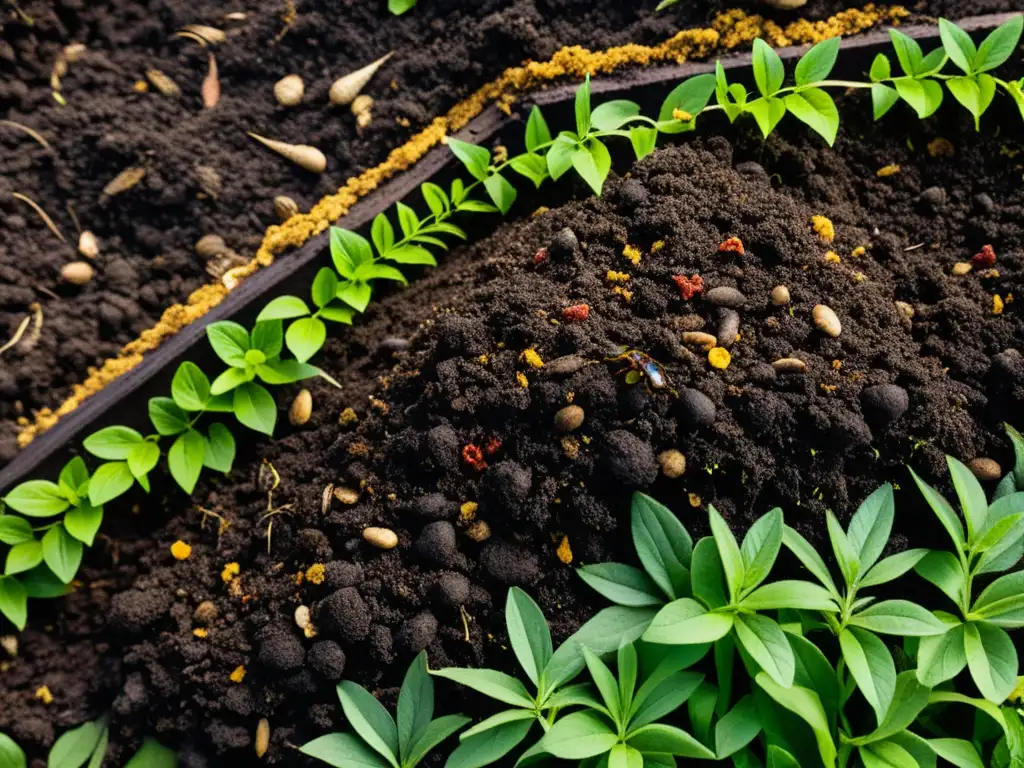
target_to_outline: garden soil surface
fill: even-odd
[[[283,388],[278,440],[246,444],[229,478],[202,480],[191,504],[167,482],[109,514],[103,540],[88,553],[78,589],[62,601],[34,602],[30,624],[0,676],[0,727],[39,756],[63,729],[113,709],[112,759],[123,759],[145,733],[179,748],[184,767],[256,764],[252,740],[260,717],[274,730],[264,765],[305,765],[295,746],[343,724],[332,687],[341,675],[365,685],[390,706],[410,658],[426,648],[432,666],[471,665],[514,671],[501,610],[508,587],[520,584],[541,603],[558,643],[604,604],[573,572],[580,563],[633,559],[628,533],[629,495],[639,488],[671,506],[695,535],[706,535],[706,507],[713,504],[739,529],[776,504],[789,522],[821,545],[826,507],[845,520],[868,493],[886,480],[898,485],[895,548],[943,544],[909,477],[908,464],[948,492],[943,456],[990,457],[1009,469],[1013,456],[1000,428],[1024,399],[1024,327],[1011,296],[1024,294],[1024,209],[1019,140],[1006,138],[1017,114],[987,117],[980,138],[965,115],[949,107],[924,123],[898,112],[876,127],[861,95],[839,100],[844,123],[834,151],[789,122],[765,143],[749,129],[708,120],[700,137],[656,152],[594,199],[577,185],[578,200],[498,227],[492,237],[455,249],[434,272],[371,307],[363,323],[329,343],[320,361],[344,388],[313,384],[313,419],[301,429],[288,426],[283,414],[299,386]],[[675,392],[628,380],[615,356],[627,347],[657,359]],[[680,342],[683,331],[719,335],[732,353],[728,368],[712,367],[703,349]],[[478,697],[439,684],[441,711],[480,714],[490,706]],[[367,525],[393,528],[400,544],[389,552],[373,548],[360,536]],[[843,327],[837,338],[823,333],[811,317],[818,304],[831,306]],[[666,478],[657,457],[674,448],[686,456],[685,474]],[[951,274],[988,244],[997,256],[993,267]],[[582,422],[569,432],[556,428],[556,414],[570,404],[582,409]],[[316,637],[305,638],[293,618],[298,605],[310,606]],[[686,300],[674,277],[701,275],[705,290]],[[827,244],[811,226],[812,215],[830,218],[836,238]],[[735,316],[713,303],[722,288],[736,288]],[[803,372],[776,372],[772,362],[790,356],[806,363]],[[193,546],[191,558],[175,562],[169,546],[179,538]],[[769,296],[776,285],[787,285],[792,303],[777,307]],[[44,683],[56,699],[48,707],[32,695]],[[564,309],[585,304],[589,315],[570,320]],[[643,255],[635,264],[623,254],[628,243]],[[735,236],[744,253],[720,247]]]
[[[291,196],[303,211],[358,172],[382,161],[390,150],[501,71],[526,59],[545,60],[566,44],[598,49],[629,42],[651,44],[666,40],[680,28],[703,24],[729,6],[766,13],[756,2],[683,1],[666,13],[654,14],[655,0],[625,3],[614,0],[426,0],[401,19],[388,16],[385,1],[257,0],[233,7],[220,2],[109,0],[21,0],[5,4],[0,26],[0,115],[40,131],[53,147],[47,151],[16,129],[0,126],[0,344],[38,307],[43,315],[39,334],[30,329],[19,346],[4,353],[0,376],[0,465],[16,453],[17,419],[59,404],[86,372],[153,325],[164,309],[212,279],[193,246],[203,235],[216,234],[245,259],[253,254],[267,226],[276,222],[272,201],[277,194]],[[324,108],[330,81],[390,51],[396,52],[366,91],[376,100],[373,122],[360,134],[349,111]],[[329,158],[326,174],[308,174],[266,151],[246,136],[247,131],[321,147]],[[75,258],[78,225],[100,238],[95,278],[82,288],[60,282],[60,269]],[[929,0],[908,5],[916,14],[952,16],[1024,8],[1024,0]],[[271,84],[290,72],[302,75],[308,87],[303,104],[291,110],[276,105]],[[208,50],[173,33],[188,24],[209,24],[227,31],[226,43]],[[53,97],[49,79],[59,52],[71,42],[87,46],[60,81],[61,106]],[[213,49],[224,94],[215,109],[203,109],[199,90]],[[861,4],[842,0],[811,0],[798,14],[816,20]],[[122,170],[143,167],[147,174],[136,186],[112,197],[102,191]],[[160,70],[182,90],[179,97],[162,96],[150,83],[142,93],[146,70]],[[68,241],[63,244],[14,192],[29,196],[46,210]],[[769,16],[784,23],[796,14],[767,10]],[[224,19],[231,11],[246,13],[243,21]]]

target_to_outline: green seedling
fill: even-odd
[[[109,714],[98,719],[85,723],[62,734],[56,741],[50,751],[47,760],[47,768],[103,768],[109,739]],[[178,761],[175,753],[155,740],[147,737],[139,751],[125,764],[125,768],[177,768]],[[5,768],[27,768],[27,759],[23,750],[9,737],[0,732],[0,767]]]

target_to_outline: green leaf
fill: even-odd
[[[112,460],[125,460],[135,447],[144,440],[143,436],[135,430],[124,426],[111,426],[102,429],[90,435],[83,441],[83,445],[87,451],[100,458]]]
[[[570,138],[564,132],[558,136],[546,155],[546,160],[548,172],[553,180],[557,180],[573,166],[573,156],[580,146],[575,137]]]
[[[642,159],[653,152],[656,146],[658,129],[641,126],[633,126],[629,132],[629,137],[637,159]]]
[[[716,544],[713,538],[709,536],[701,539],[694,548],[691,565],[691,580],[693,595],[711,608],[723,607],[730,602],[726,592],[727,587],[723,568]]]
[[[34,539],[14,545],[8,552],[4,569],[4,575],[10,576],[30,570],[43,562],[43,548],[41,542]]]
[[[833,550],[846,584],[848,588],[852,588],[857,582],[861,569],[860,561],[856,552],[839,522],[831,510],[826,510],[827,529]]]
[[[848,541],[859,562],[859,572],[864,573],[875,564],[887,545],[890,535],[894,518],[894,502],[892,485],[885,484],[874,492],[864,500],[852,518],[847,533]]]
[[[880,725],[872,733],[851,740],[850,743],[858,746],[883,741],[903,731],[910,726],[929,703],[930,690],[918,681],[913,670],[900,673],[897,677],[895,689],[891,703]]]
[[[407,280],[400,270],[392,266],[376,262],[369,262],[360,266],[356,272],[356,279],[360,281],[369,281],[375,279],[382,279],[391,280],[407,284]]]
[[[272,385],[287,384],[318,376],[327,378],[323,371],[315,366],[295,360],[288,360],[274,359],[265,364],[256,367],[256,371],[262,381]]]
[[[911,474],[922,494],[950,536],[957,550],[962,552],[965,548],[966,544],[962,525],[955,512],[947,500],[932,487],[926,483],[911,469]]]
[[[101,506],[127,492],[133,485],[135,479],[128,466],[127,462],[106,462],[97,469],[89,483],[89,500],[91,505],[95,507]]]
[[[20,631],[24,630],[27,620],[27,607],[28,595],[24,586],[16,579],[12,577],[0,576],[0,613],[5,617]]]
[[[614,100],[602,104],[595,108],[591,116],[592,128],[598,131],[613,131],[618,129],[640,114],[640,106],[632,101],[624,100]]]
[[[170,398],[162,397],[153,397],[148,402],[148,412],[150,419],[158,433],[165,436],[179,434],[189,428],[190,418],[182,408]]]
[[[940,83],[930,80],[897,79],[893,82],[898,95],[913,108],[921,119],[925,119],[934,113],[941,105],[943,98],[943,92]]]
[[[797,93],[788,94],[785,98],[786,107],[795,117],[803,122],[825,139],[830,147],[834,144],[839,126],[839,115],[832,97],[826,92],[819,88],[810,88]]]
[[[586,622],[555,651],[544,673],[544,678],[549,689],[556,689],[577,675],[585,666],[581,648],[585,646],[596,654],[601,655],[614,652],[620,647],[639,638],[650,624],[655,612],[650,608],[613,606],[602,610]]]
[[[853,627],[841,630],[839,640],[843,658],[859,689],[875,712],[878,724],[882,723],[892,700],[895,689],[897,674],[892,656],[885,644],[875,635],[863,629]]]
[[[251,349],[247,356],[247,360],[252,364],[259,362],[264,362],[264,360],[252,360],[253,351],[261,351],[266,359],[270,359],[279,355],[283,348],[283,323],[279,320],[267,320],[255,324],[250,335],[250,345]]]
[[[831,716],[837,713],[841,706],[841,694],[839,682],[836,671],[819,647],[802,636],[787,631],[786,636],[793,650],[796,667],[794,675],[795,684],[815,691],[819,697],[826,712]]]
[[[395,239],[393,227],[385,214],[379,213],[374,219],[371,226],[371,239],[379,254],[383,254],[394,246]]]
[[[800,764],[792,754],[777,745],[772,744],[768,746],[767,755],[767,768],[800,768]]]
[[[775,508],[760,518],[751,526],[742,543],[741,552],[744,574],[741,590],[749,590],[761,583],[768,575],[775,562],[782,545],[784,524],[782,509]]]
[[[87,504],[83,504],[68,511],[63,520],[63,524],[68,533],[79,541],[88,546],[92,546],[103,519],[103,507],[94,507]]]
[[[109,740],[109,728],[103,730],[104,731],[98,743],[88,764],[87,768],[102,768],[102,764],[105,759]],[[156,768],[164,764],[168,768],[177,768],[177,759],[176,754],[171,753],[169,763],[152,762],[150,763],[143,763],[144,768]],[[140,763],[136,762],[134,756],[127,765],[135,764],[137,768],[139,768]]]
[[[591,188],[595,194],[600,195],[611,166],[611,159],[607,148],[598,139],[590,139],[585,146],[577,148],[573,153],[571,159],[573,167],[581,177]]]
[[[315,317],[307,317],[294,321],[289,327],[285,336],[287,347],[299,362],[305,362],[321,349],[326,339],[326,327],[323,321]]]
[[[532,153],[539,147],[551,141],[551,134],[545,119],[539,107],[534,105],[531,111],[526,125],[525,142],[528,152]]]
[[[32,540],[34,536],[31,525],[28,521],[23,518],[11,515],[0,515],[0,543],[8,545],[15,545]]]
[[[994,703],[999,704],[1006,700],[1016,685],[1018,670],[1018,658],[1012,640],[1004,630],[986,622],[970,622],[964,625],[964,648],[972,678],[985,698]]]
[[[872,85],[871,90],[873,109],[873,115],[875,120],[879,120],[899,101],[900,95],[896,90],[888,86],[877,83]]]
[[[232,321],[220,321],[208,325],[206,329],[209,342],[220,359],[230,366],[241,368],[246,366],[245,354],[250,348],[250,336],[244,327]]]
[[[888,57],[881,53],[878,53],[872,63],[869,74],[870,78],[873,83],[878,83],[891,77],[891,65]]]
[[[755,681],[774,701],[806,722],[812,729],[821,758],[826,766],[834,766],[837,753],[826,713],[818,696],[815,692],[797,685],[788,688],[780,685],[771,678],[767,673],[762,671],[756,674]]]
[[[4,765],[7,768],[27,768],[27,762],[26,757],[22,749],[9,737],[4,734],[0,733],[0,765]]]
[[[277,411],[274,399],[266,389],[261,385],[250,382],[241,385],[234,390],[233,401],[233,408],[236,416],[242,424],[254,430],[272,436],[277,417]]]
[[[617,726],[622,722],[623,718],[620,693],[615,678],[605,664],[594,653],[584,646],[582,651],[586,665],[600,695],[607,712]]]
[[[967,541],[973,545],[978,534],[985,529],[988,505],[985,493],[980,483],[968,467],[950,455],[946,458],[955,490],[959,498],[963,514],[967,524]]]
[[[923,685],[934,687],[958,675],[968,665],[964,647],[964,624],[954,624],[943,635],[921,638],[918,649],[917,660],[917,677]]]
[[[688,733],[678,728],[669,725],[659,724],[652,724],[636,730],[627,735],[627,743],[645,754],[655,753],[709,760],[715,760],[715,754]]]
[[[965,740],[953,738],[935,738],[926,740],[935,754],[958,768],[986,768],[973,744]]]
[[[809,581],[795,580],[784,580],[760,586],[739,602],[746,610],[759,611],[785,609],[814,610],[826,612],[838,612],[839,608],[830,592],[826,589]]]
[[[717,759],[723,760],[739,751],[752,742],[762,730],[762,724],[758,711],[756,699],[751,694],[740,699],[732,709],[722,717],[715,727],[715,743]]]
[[[301,298],[293,296],[280,296],[267,304],[257,317],[257,322],[273,320],[282,320],[305,316],[311,313],[309,308]]]
[[[397,709],[398,748],[397,753],[404,761],[409,757],[412,746],[422,738],[433,718],[434,706],[434,684],[427,667],[426,651],[421,651],[414,660],[407,671],[400,690]]]
[[[475,179],[482,181],[486,179],[490,161],[490,153],[486,148],[473,144],[449,137],[448,146]]]
[[[445,191],[439,186],[431,182],[426,182],[421,185],[420,189],[425,202],[432,213],[435,217],[440,216],[450,210],[451,204]]]
[[[1017,47],[1024,29],[1024,16],[1017,14],[989,34],[979,47],[975,59],[975,72],[985,72],[997,68],[1007,61]]]
[[[332,302],[336,297],[338,285],[337,273],[328,268],[320,268],[314,280],[311,290],[311,297],[315,306],[322,309]],[[295,300],[302,304],[303,311],[289,316],[291,317],[304,317],[310,313],[303,302]]]
[[[233,410],[231,391],[242,384],[252,380],[255,376],[255,368],[242,369],[234,368],[228,368],[215,379],[211,386],[211,392],[214,396],[208,407],[209,410],[218,410],[213,407],[218,398],[227,398],[228,406],[222,410],[229,412]],[[185,431],[189,426],[188,421],[183,421],[175,425],[181,427],[175,433]],[[152,398],[157,401],[163,398]]]
[[[172,476],[181,488],[188,494],[192,493],[201,473],[205,450],[205,442],[203,436],[195,430],[190,429],[175,440],[168,453],[168,467]]]
[[[339,284],[336,297],[359,312],[363,312],[369,303],[372,293],[370,285],[364,282],[359,282],[347,281]]]
[[[798,86],[810,85],[825,80],[831,72],[837,59],[842,39],[838,37],[833,37],[820,42],[813,46],[798,62],[795,72],[795,81]]]
[[[917,761],[910,752],[900,745],[890,741],[884,741],[867,745],[859,748],[858,752],[866,768],[920,768]]]
[[[689,575],[687,568],[691,561],[693,546],[692,538],[678,519],[668,508],[646,495],[636,492],[632,496],[631,513],[631,534],[638,557],[645,570],[668,597],[672,599],[688,595],[689,590]]]
[[[226,474],[231,471],[236,453],[236,445],[233,435],[225,425],[215,422],[210,425],[208,437],[204,438],[203,465],[208,468]]]
[[[488,669],[452,668],[445,668],[433,671],[434,675],[452,680],[460,685],[470,688],[489,697],[517,707],[533,708],[534,704],[533,699],[523,684],[517,679],[504,673]]]
[[[747,111],[754,117],[763,135],[767,138],[786,114],[786,105],[783,99],[774,97],[755,100],[747,105]]]
[[[974,62],[978,56],[978,52],[969,34],[958,27],[947,19],[940,18],[939,23],[940,36],[946,53],[953,62],[968,75],[974,73]]]
[[[501,174],[496,173],[487,177],[484,181],[484,186],[489,196],[499,210],[503,215],[508,213],[516,198],[517,194],[515,187],[505,179]]]
[[[147,737],[139,751],[126,763],[125,768],[177,768],[178,762],[176,752],[164,746],[154,739]]]
[[[485,719],[461,734],[459,739],[464,741],[476,735],[505,724],[522,720],[537,720],[537,713],[530,709],[516,708],[502,711]],[[588,694],[587,703],[600,705],[596,698],[592,694]],[[573,686],[570,688],[580,688],[590,690],[590,685]],[[561,691],[551,698],[550,702],[561,693]]]
[[[356,269],[361,265],[373,261],[373,251],[368,240],[355,232],[334,226],[331,230],[332,249],[336,241],[338,248],[344,256],[344,260],[349,266],[349,270]],[[350,277],[339,267],[338,271],[345,277]],[[337,268],[338,261],[334,260]]]
[[[508,722],[483,732],[467,737],[463,735],[460,745],[450,756],[445,764],[445,768],[480,768],[497,762],[520,743],[527,735],[534,721],[532,717],[530,719]]]
[[[590,77],[589,73],[585,76],[585,81],[577,88],[575,96],[574,107],[576,127],[576,134],[581,138],[585,137],[589,132],[592,124],[590,90]]]
[[[534,684],[540,687],[542,674],[553,654],[552,643],[547,621],[539,607],[527,593],[517,587],[513,587],[508,591],[505,613],[506,623],[512,648],[523,669]]]
[[[937,587],[959,606],[964,600],[965,577],[960,561],[951,553],[946,551],[930,551],[915,567],[916,573]]]
[[[626,713],[631,705],[636,687],[638,668],[638,656],[634,644],[628,644],[619,648],[617,655],[617,669],[619,701],[622,714]]]
[[[595,713],[583,711],[570,714],[557,720],[552,728],[545,735],[542,742],[544,750],[557,758],[578,760],[605,753],[618,742],[618,737],[610,728],[606,721]]]
[[[644,764],[644,757],[640,752],[625,744],[619,743],[614,746],[610,751],[608,757],[608,768],[643,768]]]
[[[387,768],[393,764],[379,756],[356,737],[346,733],[332,733],[320,737],[299,747],[300,752],[337,768]]]
[[[589,586],[616,604],[636,607],[661,605],[665,602],[664,598],[658,591],[657,585],[645,573],[633,567],[617,563],[600,563],[578,569],[577,573]]]
[[[667,96],[660,109],[658,120],[660,131],[668,134],[681,133],[687,130],[692,130],[693,119],[687,123],[680,123],[674,119],[673,113],[677,110],[690,114],[694,119],[705,109],[716,89],[716,76],[709,73],[695,76],[684,81]]]
[[[3,498],[3,502],[12,509],[29,517],[50,517],[61,513],[71,505],[60,491],[59,486],[49,481],[39,480],[30,480],[16,486]]]
[[[668,604],[657,613],[643,636],[644,642],[676,645],[697,644],[714,642],[730,632],[734,624],[734,614],[710,612],[694,599],[682,598]]]
[[[916,567],[931,551],[925,549],[912,549],[884,558],[872,567],[860,580],[859,584],[861,588],[876,586],[893,581]]]
[[[66,584],[71,582],[77,572],[80,565],[83,553],[83,543],[68,534],[63,525],[57,525],[46,532],[42,540],[42,552],[45,563],[54,574]]]
[[[917,78],[921,78],[934,75],[941,71],[947,62],[948,58],[945,53],[944,49],[940,46],[924,57],[921,63]]]
[[[80,768],[93,754],[107,729],[106,720],[102,719],[85,723],[77,728],[67,731],[57,739],[50,751],[47,764],[48,768]]]
[[[429,722],[419,739],[412,744],[408,755],[403,758],[403,766],[410,768],[417,765],[433,750],[440,744],[470,722],[471,718],[461,715],[448,715]]]
[[[632,707],[627,713],[630,731],[661,719],[683,705],[702,685],[703,675],[695,672],[679,671],[662,675],[660,667],[653,675],[644,682],[633,701]],[[673,665],[668,665],[669,672]]]
[[[912,77],[920,72],[923,59],[923,54],[919,45],[914,39],[896,29],[889,28],[889,34],[902,69],[907,76]]]
[[[398,753],[399,739],[397,726],[387,711],[374,696],[358,685],[349,681],[343,681],[337,685],[337,693],[345,716],[358,735],[375,751],[383,757],[393,766],[397,768],[398,764],[396,757]]]
[[[980,127],[980,117],[989,108],[995,95],[996,85],[995,81],[990,75],[982,74],[968,78],[952,78],[946,81],[947,86],[957,101],[967,109],[975,118],[976,129]]]
[[[795,661],[792,649],[781,627],[774,621],[768,617],[756,614],[738,614],[735,618],[735,626],[736,636],[742,646],[756,663],[779,684],[785,687],[792,686],[795,670]]]
[[[58,485],[64,492],[65,498],[77,500],[82,487],[89,482],[90,476],[82,456],[76,456],[66,463],[58,476]]]
[[[402,15],[417,5],[418,0],[388,0],[388,11],[394,15]]]
[[[1024,590],[1024,571],[1020,571],[1000,577],[993,582],[977,597],[971,611],[988,620],[1004,613],[1018,602]]]
[[[745,581],[745,570],[743,557],[735,538],[728,525],[713,505],[709,505],[709,514],[710,526],[719,555],[729,589],[730,601],[737,601]]]
[[[178,368],[172,381],[171,392],[174,402],[182,409],[188,411],[200,411],[205,407],[210,395],[210,384],[209,380],[199,367],[188,361],[184,361]],[[101,458],[126,458],[119,456],[101,456]]]
[[[946,630],[946,625],[927,609],[906,600],[887,600],[869,606],[851,617],[849,623],[880,634],[923,637],[943,634]]]
[[[402,202],[397,202],[396,207],[400,227],[405,237],[409,237],[418,231],[421,222],[413,209]],[[348,273],[342,272],[339,268],[339,272],[348,279],[352,277],[351,271]],[[457,179],[455,180],[461,184],[461,180]],[[453,188],[455,184],[453,181]]]
[[[778,54],[761,38],[755,38],[753,45],[753,70],[755,81],[759,90],[763,96],[768,97],[773,96],[782,86],[785,76],[785,69],[782,61]],[[801,84],[798,78],[798,84]]]
[[[839,594],[834,582],[825,563],[814,547],[800,534],[794,529],[788,526],[784,526],[783,535],[783,543],[822,584],[834,596],[838,598]]]
[[[535,154],[525,154],[514,157],[509,161],[512,169],[521,175],[531,180],[539,188],[544,180],[548,178],[548,173],[546,160],[543,156]]]

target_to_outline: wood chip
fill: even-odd
[[[152,85],[164,95],[169,97],[176,98],[181,95],[181,91],[178,85],[168,76],[161,71],[156,69],[148,69],[145,73],[147,78]]]
[[[204,107],[210,109],[216,106],[220,99],[221,91],[216,60],[212,52],[208,59],[209,68],[208,73],[203,82],[201,87],[201,91]]]
[[[146,176],[146,169],[141,167],[129,167],[120,173],[103,188],[103,196],[112,197],[122,193],[136,186]]]

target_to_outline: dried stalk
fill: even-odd
[[[22,320],[11,339],[0,348],[0,355],[17,345],[28,327],[32,317],[29,315]]]
[[[14,192],[12,196],[29,204],[43,220],[47,226],[63,243],[67,242],[65,238],[61,233],[53,221],[49,216],[35,201],[20,193]]]
[[[42,135],[29,127],[17,122],[9,120],[0,120],[0,125],[5,125],[19,130],[27,134],[46,150],[52,150],[51,146]]]

